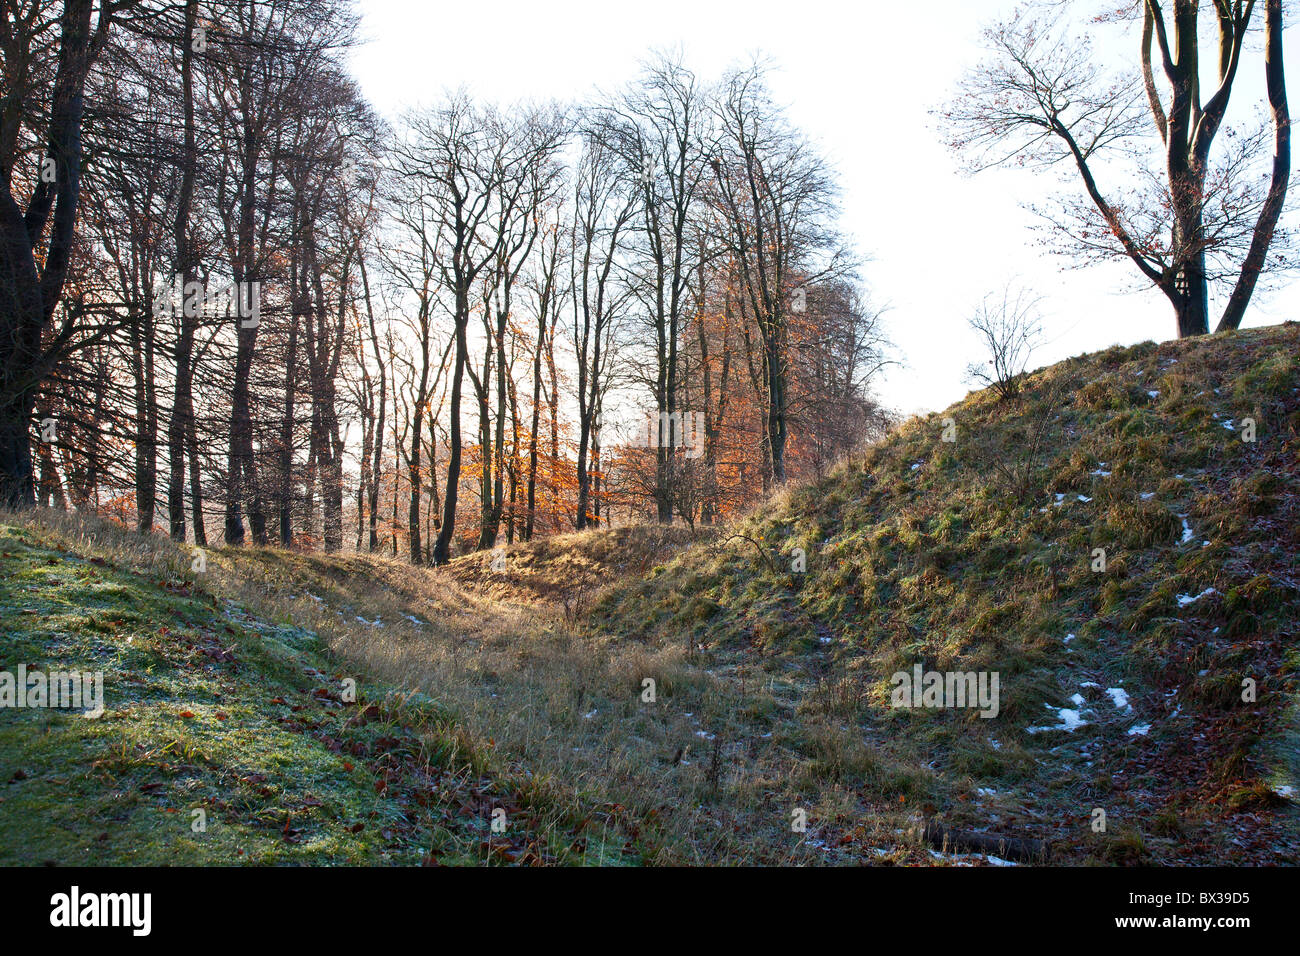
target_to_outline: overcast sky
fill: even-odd
[[[406,106],[435,102],[443,91],[463,86],[483,99],[504,103],[531,98],[582,99],[596,89],[614,89],[636,75],[639,63],[652,48],[682,49],[688,65],[706,82],[757,53],[773,61],[772,92],[839,171],[843,193],[843,228],[868,261],[863,274],[875,302],[889,308],[884,324],[903,366],[891,371],[878,389],[886,403],[907,413],[943,408],[969,391],[962,370],[979,350],[964,321],[982,296],[1016,279],[1043,295],[1048,341],[1032,364],[1044,365],[1081,352],[1175,336],[1174,315],[1163,296],[1138,284],[1136,269],[1117,265],[1074,270],[1039,249],[1023,202],[1043,199],[1056,181],[1022,172],[990,172],[968,179],[944,145],[932,110],[943,105],[965,69],[981,59],[980,27],[1014,8],[1012,0],[931,0],[923,5],[903,0],[782,0],[657,0],[641,3],[618,0],[506,0],[461,4],[411,0],[361,0],[363,45],[353,56],[354,73],[374,106],[391,120]],[[1256,37],[1242,71],[1229,119],[1253,116],[1263,103],[1261,38]],[[1297,317],[1300,295],[1288,288],[1253,303],[1246,325],[1271,324]],[[1120,26],[1098,26],[1095,41],[1107,55],[1132,57],[1137,38]],[[1294,31],[1287,31],[1285,54],[1294,75],[1300,64]]]

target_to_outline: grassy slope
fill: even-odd
[[[1300,326],[1289,325],[1225,336],[1120,349],[1074,359],[1029,376],[1022,399],[1009,405],[980,392],[944,412],[914,421],[816,485],[792,491],[711,543],[688,550],[647,579],[612,591],[595,610],[604,627],[652,643],[688,641],[701,645],[704,667],[759,670],[792,688],[783,706],[792,718],[800,705],[836,716],[842,740],[860,732],[867,750],[836,748],[822,758],[821,776],[848,777],[857,799],[850,818],[905,803],[963,826],[1052,838],[1065,859],[1177,861],[1297,861],[1297,810],[1275,791],[1297,783],[1297,609],[1300,605]],[[920,661],[927,669],[999,671],[1002,712],[990,721],[962,712],[890,708],[888,677]],[[1048,709],[1067,707],[1081,693],[1086,728],[1030,734],[1026,728],[1058,723]],[[1107,832],[1094,834],[1089,824],[1097,806],[1108,811]],[[1258,442],[1241,441],[1241,418],[1257,420]],[[789,572],[795,547],[807,552],[807,572]],[[1241,701],[1242,679],[1257,681],[1258,702]],[[1107,572],[1091,571],[1094,547],[1107,549]],[[1124,688],[1133,710],[1116,707],[1107,688]],[[940,440],[948,417],[957,426],[954,444]],[[1127,733],[1149,723],[1147,736]]]
[[[1295,812],[1274,790],[1296,783],[1300,725],[1296,704],[1297,326],[1220,338],[1110,351],[1035,373],[1022,403],[1003,405],[982,394],[905,428],[816,486],[795,490],[716,535],[628,527],[511,546],[502,572],[487,554],[467,555],[440,572],[375,557],[313,555],[254,548],[209,550],[206,574],[191,574],[189,551],[92,520],[49,514],[12,519],[0,542],[2,665],[102,662],[110,713],[98,722],[51,713],[0,712],[0,845],[10,860],[419,861],[429,849],[438,861],[936,863],[912,827],[931,813],[964,827],[1053,839],[1061,862],[1297,862]],[[991,722],[952,712],[891,710],[886,679],[917,661],[940,668],[1000,670],[1003,712]],[[382,719],[350,725],[359,708],[330,707],[314,695],[354,673]],[[1085,697],[1083,729],[1028,735],[1076,693]],[[511,835],[484,846],[484,807],[509,806]],[[1258,419],[1260,442],[1245,446],[1234,429],[1247,413]],[[189,809],[210,808],[208,834],[189,833]],[[1259,681],[1258,704],[1239,702],[1241,677]],[[786,573],[793,547],[807,551],[807,573]],[[1126,689],[1135,709],[1118,711],[1104,690]],[[1090,572],[1093,547],[1108,548],[1108,573]],[[1088,828],[1095,806],[1108,811],[1106,834]],[[958,424],[955,445],[938,440],[947,416]],[[807,811],[808,832],[791,830],[792,810]],[[657,681],[657,701],[642,698],[646,677]],[[404,703],[386,688],[425,694]],[[1216,590],[1185,607],[1177,599]]]
[[[462,863],[584,861],[589,848],[576,832],[580,825],[530,785],[494,771],[491,756],[469,738],[444,709],[420,695],[396,695],[326,647],[318,625],[342,613],[314,609],[322,595],[305,597],[301,581],[293,590],[311,629],[265,596],[292,571],[330,594],[328,576],[346,583],[348,568],[327,561],[316,567],[275,551],[262,551],[251,557],[211,552],[209,578],[189,573],[188,558],[162,539],[144,543],[109,525],[47,515],[47,519],[0,525],[0,668],[103,670],[106,712],[99,720],[59,710],[0,710],[0,864]],[[242,574],[252,600],[278,615],[278,622],[260,618],[225,593]],[[491,809],[507,809],[508,832],[493,836],[485,824]],[[341,701],[344,677],[359,681],[357,704]],[[195,808],[207,812],[206,832],[193,830]],[[236,561],[257,562],[257,573],[235,572]]]

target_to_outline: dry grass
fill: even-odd
[[[194,551],[159,536],[143,538],[114,523],[54,511],[6,518],[37,529],[52,545],[164,579],[185,579],[265,620],[290,622],[320,635],[332,651],[354,666],[363,691],[368,678],[426,694],[454,714],[471,750],[478,749],[576,814],[593,805],[602,809],[600,826],[617,828],[632,853],[653,864],[778,864],[857,860],[871,846],[873,861],[931,860],[907,830],[917,819],[910,804],[867,808],[853,783],[867,772],[888,787],[908,780],[886,773],[841,713],[850,703],[842,681],[806,702],[796,679],[741,665],[710,671],[696,650],[677,642],[627,641],[565,621],[562,589],[550,589],[556,600],[538,600],[542,571],[521,575],[510,601],[486,579],[484,593],[462,585],[483,556],[471,556],[445,570],[413,567],[378,556],[310,555],[271,549],[207,549],[205,572],[191,570]],[[569,566],[593,567],[590,588],[686,544],[679,533],[624,528],[546,544],[564,553]],[[537,561],[535,546],[510,557],[520,567]],[[791,829],[795,810],[806,811],[807,831]],[[644,700],[647,679],[654,681],[655,702]]]

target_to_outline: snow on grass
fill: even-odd
[[[1179,606],[1184,607],[1194,603],[1207,596],[1216,593],[1215,588],[1209,587],[1199,594],[1192,596],[1181,594],[1177,596]]]
[[[1029,727],[1026,732],[1033,734],[1048,731],[1063,730],[1071,733],[1079,727],[1087,726],[1088,722],[1081,717],[1081,704],[1080,709],[1056,708],[1050,705],[1045,705],[1046,709],[1056,714],[1061,721],[1059,725],[1051,726]]]
[[[1127,736],[1145,736],[1149,734],[1151,728],[1151,724],[1141,724],[1129,728],[1127,732]]]
[[[1128,695],[1125,689],[1117,687],[1115,688],[1107,688],[1106,693],[1111,697],[1115,707],[1122,710],[1131,710],[1132,708]]]
[[[929,855],[936,860],[950,862],[955,866],[971,867],[975,861],[986,861],[990,866],[1003,867],[1014,867],[1020,864],[987,854],[944,853],[928,848]],[[878,855],[887,855],[889,854],[877,851]]]

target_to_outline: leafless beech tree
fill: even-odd
[[[660,54],[646,66],[642,76],[616,99],[591,111],[589,122],[590,133],[619,158],[624,176],[637,187],[635,242],[629,244],[640,261],[631,267],[634,294],[639,298],[652,341],[652,361],[646,377],[660,421],[669,423],[669,432],[657,439],[655,496],[659,522],[671,523],[673,512],[671,474],[676,442],[671,426],[678,414],[678,356],[693,265],[689,258],[690,224],[700,211],[702,187],[709,173],[706,160],[708,112],[701,83],[680,59]]]
[[[1077,171],[1086,199],[1065,198],[1044,212],[1061,250],[1084,259],[1128,260],[1171,301],[1180,337],[1209,331],[1209,287],[1219,283],[1232,288],[1217,329],[1237,329],[1262,273],[1285,264],[1289,245],[1278,229],[1290,172],[1290,127],[1282,54],[1282,0],[1265,0],[1265,74],[1272,117],[1274,150],[1271,174],[1263,180],[1257,173],[1265,136],[1248,131],[1226,134],[1224,149],[1214,151],[1243,61],[1246,38],[1258,20],[1255,0],[1173,0],[1171,11],[1159,0],[1132,0],[1104,19],[1141,21],[1141,36],[1131,72],[1113,76],[1100,65],[1087,38],[1071,34],[1066,3],[1040,0],[985,31],[991,58],[964,79],[959,96],[945,112],[953,146],[967,156],[975,170],[1015,164],[1042,167],[1066,164]],[[1202,76],[1200,24],[1208,8],[1217,32],[1212,75]],[[1126,190],[1102,182],[1105,172],[1137,183]],[[1149,146],[1158,137],[1158,166]]]
[[[35,504],[34,474],[29,431],[41,382],[68,351],[89,345],[105,335],[105,329],[87,334],[78,311],[64,310],[62,323],[53,326],[72,258],[81,193],[84,90],[90,69],[108,41],[117,18],[138,3],[85,0],[6,2],[0,28],[4,84],[0,106],[0,502],[20,508]]]
[[[785,484],[790,402],[790,314],[806,311],[808,289],[818,283],[842,276],[855,265],[834,231],[835,185],[822,160],[787,122],[766,91],[763,68],[755,65],[728,75],[717,98],[718,140],[711,159],[725,225],[723,235],[739,272],[739,291],[751,313],[760,337],[765,417],[763,439],[766,452],[765,481]]]
[[[585,135],[575,177],[572,223],[571,292],[573,299],[573,340],[577,365],[578,440],[576,529],[580,530],[594,524],[591,509],[592,480],[589,467],[594,446],[598,448],[603,395],[608,391],[618,324],[631,292],[615,270],[622,236],[634,217],[637,192],[622,173],[614,154],[597,135]]]

